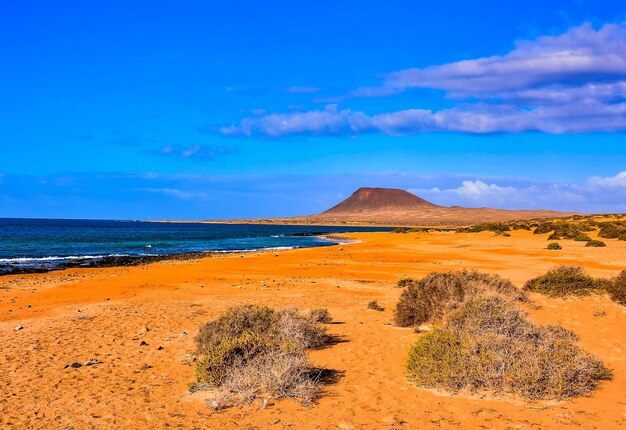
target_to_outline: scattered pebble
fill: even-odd
[[[140,346],[146,346],[149,344],[145,341],[141,341]]]
[[[24,327],[21,325],[17,325],[19,326],[16,326],[14,330],[17,331],[19,331],[23,329]]]

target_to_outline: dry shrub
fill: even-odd
[[[580,233],[573,238],[574,241],[582,241],[587,242],[593,240],[587,235],[588,234]]]
[[[384,307],[380,305],[377,301],[378,300],[373,300],[368,303],[367,308],[371,310],[382,311],[384,311]]]
[[[562,247],[559,243],[555,242],[554,242],[547,245],[546,249],[551,250],[561,250],[562,248]]]
[[[270,339],[274,338],[276,341],[289,344],[294,342],[301,347],[306,349],[319,348],[325,345],[329,342],[329,337],[326,332],[326,328],[307,317],[302,316],[297,309],[288,309],[275,312],[275,317],[273,326],[265,336]]]
[[[396,286],[399,288],[404,288],[413,283],[414,281],[413,279],[409,278],[403,278],[398,281]]]
[[[617,303],[626,306],[626,269],[621,271],[619,275],[611,280],[607,287],[607,291],[611,299]]]
[[[411,281],[403,292],[397,305],[394,315],[395,324],[401,327],[418,326],[426,322],[442,320],[446,313],[468,300],[479,295],[487,293],[499,295],[510,300],[521,301],[527,301],[526,294],[514,286],[511,282],[496,275],[491,275],[472,271],[465,270],[453,272],[434,272],[419,281]]]
[[[315,372],[305,349],[322,347],[330,341],[325,329],[320,323],[319,319],[330,320],[327,310],[317,310],[305,316],[295,309],[277,310],[252,304],[229,308],[220,318],[202,325],[195,339],[197,347],[196,377],[192,387],[197,388],[210,388],[215,390],[217,406],[223,407],[244,402],[249,402],[259,397],[270,398],[292,398],[304,403],[312,402],[320,393],[319,371]]]
[[[591,240],[586,243],[585,247],[606,247],[606,245],[603,241],[597,240]]]
[[[552,297],[585,296],[595,293],[604,293],[608,281],[600,279],[595,279],[585,273],[582,267],[569,265],[560,265],[550,270],[545,274],[530,280],[525,284],[524,290],[536,292]]]
[[[245,365],[236,365],[228,369],[228,378],[226,382],[216,387],[214,399],[214,407],[221,408],[231,405],[253,402],[256,398],[289,398],[304,404],[312,403],[319,395],[321,386],[320,373],[314,369],[306,353],[300,349],[289,351],[278,349],[269,354],[260,354]]]
[[[332,322],[333,321],[332,317],[327,309],[323,308],[316,308],[318,309],[314,309],[310,310],[309,314],[309,318],[315,322],[324,324],[328,324]]]
[[[576,345],[576,336],[571,332],[560,327],[549,326],[541,327],[528,321],[525,314],[510,302],[499,297],[475,297],[451,313],[444,325],[422,335],[409,352],[407,367],[411,379],[420,387],[440,389],[455,393],[461,390],[517,394],[528,400],[539,399],[563,399],[590,393],[602,379],[610,379],[611,373],[602,363]]]

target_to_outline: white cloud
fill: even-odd
[[[492,133],[517,133],[532,131],[558,134],[564,133],[611,132],[626,130],[626,23],[608,24],[597,30],[587,23],[555,36],[543,36],[534,40],[517,42],[515,49],[504,55],[455,62],[436,66],[403,70],[387,75],[381,86],[358,88],[350,92],[347,96],[334,98],[337,102],[356,97],[385,97],[413,88],[441,89],[459,104],[451,108],[435,111],[428,109],[404,109],[373,115],[328,104],[326,109],[287,113],[274,113],[243,119],[239,124],[222,127],[221,132],[227,135],[263,135],[272,137],[297,134],[309,135],[379,133],[391,135],[432,132]]]
[[[614,187],[626,187],[626,171],[623,171],[612,177],[593,177],[589,179],[589,183],[594,186],[605,187],[611,188]]]
[[[456,97],[475,96],[479,97],[511,91],[520,90],[576,81],[582,79],[587,82],[591,80],[601,82],[607,79],[622,79],[626,73],[626,23],[608,24],[596,31],[589,22],[556,36],[544,36],[532,41],[520,41],[516,43],[516,48],[506,55],[481,58],[419,69],[409,69],[396,72],[388,75],[385,84],[394,88],[410,88],[415,87],[440,89],[450,92]]]

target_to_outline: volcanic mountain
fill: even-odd
[[[433,208],[440,207],[404,190],[391,188],[374,188],[364,187],[358,189],[348,198],[322,213],[321,215],[360,214],[375,212],[386,212],[390,211],[394,212],[411,210],[418,211],[427,208]]]
[[[292,223],[319,224],[328,223],[351,224],[376,224],[417,226],[440,225],[464,225],[484,222],[505,221],[540,218],[553,218],[567,216],[574,214],[545,210],[511,210],[487,208],[466,208],[458,206],[445,207],[434,204],[404,190],[391,188],[374,188],[364,187],[357,190],[349,197],[331,208],[319,214],[315,215],[274,220]]]

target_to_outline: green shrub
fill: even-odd
[[[607,291],[611,299],[617,303],[626,306],[626,270],[622,270],[619,275],[611,280],[607,287]]]
[[[587,235],[583,233],[580,233],[573,238],[574,241],[591,241],[592,239]]]
[[[500,232],[505,232],[510,230],[510,226],[505,223],[498,222],[494,223],[484,223],[476,225],[469,227],[459,228],[455,231],[458,233],[476,233],[485,231]]]
[[[218,345],[226,339],[235,339],[247,332],[256,333],[268,333],[273,326],[275,315],[275,311],[271,308],[254,305],[244,305],[236,307],[232,307],[227,310],[226,313],[216,320],[207,323],[201,326],[195,340],[199,351]]]
[[[626,241],[626,233],[622,233],[618,238],[618,240],[625,241]]]
[[[464,270],[455,272],[433,272],[420,280],[411,282],[402,293],[394,313],[394,320],[396,325],[401,327],[418,326],[426,322],[441,320],[445,314],[465,301],[485,292],[497,294],[510,300],[523,301],[527,300],[525,293],[514,286],[510,281],[503,279],[496,275],[490,275],[473,271]]]
[[[525,314],[519,310],[510,302],[497,297],[477,297],[467,302],[450,314],[444,325],[422,335],[409,351],[407,369],[411,380],[421,387],[439,389],[455,393],[463,389],[495,393],[515,393],[528,400],[541,399],[564,399],[590,393],[597,387],[599,381],[611,378],[611,373],[601,362],[575,345],[576,336],[570,331],[555,326],[541,327],[528,321]]]
[[[268,352],[277,346],[268,343],[259,334],[252,332],[244,332],[239,336],[232,338],[225,338],[217,344],[203,347],[202,356],[197,360],[196,375],[196,384],[206,384],[213,387],[222,385],[228,379],[230,369],[236,366],[245,366],[255,357],[263,353]]]
[[[555,222],[551,221],[548,222],[544,222],[538,225],[534,230],[534,234],[543,234],[551,232],[553,233],[547,238],[549,240],[572,239],[582,232],[581,228],[579,223],[574,223],[562,221]]]
[[[626,233],[626,222],[604,222],[599,224],[600,228],[598,233],[598,237],[609,239],[615,238],[619,238],[622,234]]]
[[[603,242],[599,240],[591,240],[586,243],[585,247],[606,247],[606,244]]]
[[[304,316],[294,309],[276,311],[267,307],[252,305],[243,305],[228,309],[222,316],[203,325],[196,337],[197,355],[195,380],[192,385],[193,389],[210,388],[215,392],[216,404],[220,407],[251,401],[260,396],[279,398],[288,397],[306,403],[314,400],[320,393],[319,372],[315,373],[305,349],[320,347],[327,344],[330,339],[320,322],[332,320],[326,309],[317,309]]]
[[[408,231],[404,228],[398,227],[393,230],[393,233],[405,233]]]
[[[555,230],[555,227],[553,222],[542,222],[534,229],[534,234],[543,234],[551,232]]]
[[[562,247],[559,243],[555,242],[551,243],[549,243],[546,248],[546,249],[551,250],[561,250],[562,248]]]
[[[593,278],[585,273],[581,267],[577,266],[562,265],[549,270],[546,274],[530,280],[524,286],[524,290],[540,293],[552,297],[585,296],[594,293],[600,293],[604,292],[606,285],[605,281]]]

